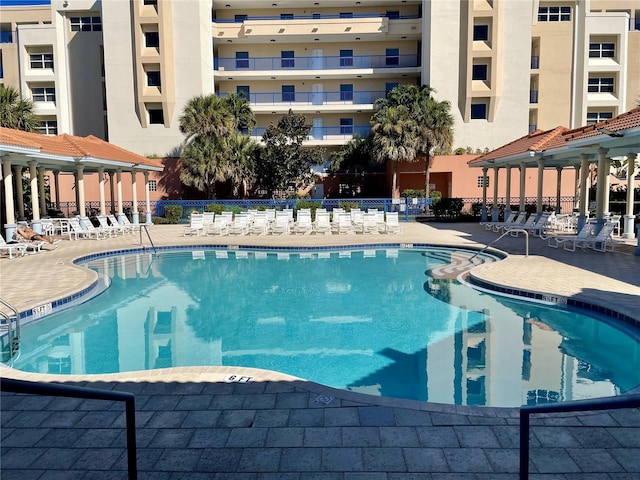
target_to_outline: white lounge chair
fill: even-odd
[[[224,235],[228,235],[229,231],[229,225],[231,221],[231,217],[224,215],[216,215],[213,221],[213,223],[206,225],[206,235],[218,235],[222,236]]]
[[[587,238],[583,239],[577,239],[573,241],[571,251],[575,251],[575,247],[580,247],[583,249],[590,248],[600,252],[613,251],[616,245],[612,241],[612,236],[616,227],[616,223],[612,222],[606,222],[598,233]],[[568,250],[567,245],[570,242],[565,242],[565,250]]]
[[[320,212],[316,209],[316,217],[314,225],[314,230],[316,234],[320,234],[331,235],[332,233],[332,229],[330,215],[328,212]]]
[[[190,218],[190,222],[189,226],[184,226],[183,236],[192,235],[202,235],[205,233],[204,218],[203,214],[193,213]]]
[[[399,225],[398,212],[388,212],[386,215],[386,220],[385,224],[387,233],[402,233],[403,227]]]
[[[572,251],[575,251],[575,242],[578,241],[587,240],[592,237],[595,224],[590,222],[586,222],[579,232],[575,235],[553,235],[548,238],[548,246],[554,248],[558,248],[559,244],[563,244],[565,250],[569,250],[566,244],[568,243],[572,243],[573,247]]]
[[[27,248],[24,244],[18,243],[13,243],[11,244],[7,243],[3,236],[0,235],[0,252],[6,252],[11,260],[15,256],[24,256],[26,252]]]
[[[206,212],[206,210],[203,214],[203,224],[206,230],[207,227],[214,222],[215,214],[214,212]]]
[[[268,232],[268,223],[267,216],[264,212],[259,212],[254,215],[252,223],[249,226],[249,234],[256,235],[266,235]]]
[[[377,216],[378,215],[374,212],[370,213],[366,213],[363,215],[362,232],[364,234],[375,234],[379,233],[378,229]]]
[[[290,226],[289,217],[286,212],[276,212],[275,221],[270,227],[270,233],[278,235],[288,235],[290,232]]]
[[[71,230],[77,241],[78,238],[85,239],[89,239],[93,238],[99,240],[105,238],[106,234],[102,231],[94,228],[92,229],[83,227],[80,222],[80,218],[70,218],[69,223]]]
[[[100,215],[97,218],[100,224],[100,228],[106,232],[109,232],[111,236],[115,236],[119,233],[124,234],[125,230],[124,226],[119,224],[117,225],[110,225],[108,221],[108,217]]]
[[[310,210],[306,211],[300,210],[296,221],[293,227],[292,233],[297,234],[311,234],[313,227],[312,219]]]
[[[249,231],[249,218],[248,214],[237,214],[233,222],[229,226],[229,235],[246,235]]]
[[[112,214],[108,214],[107,217],[109,221],[112,226],[120,226],[123,230],[123,234],[133,233],[134,231],[133,225],[128,225],[123,223],[119,223],[115,216]]]
[[[350,234],[357,233],[351,221],[351,217],[350,213],[338,213],[337,234]]]

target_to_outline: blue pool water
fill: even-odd
[[[74,374],[97,374],[185,366],[217,365],[253,367],[278,371],[334,387],[376,395],[464,405],[515,406],[619,394],[640,384],[640,345],[637,337],[598,319],[576,311],[485,294],[458,282],[456,265],[470,262],[475,252],[440,249],[373,249],[329,252],[257,252],[212,251],[127,255],[94,260],[87,266],[112,279],[109,289],[82,305],[22,327],[20,355],[12,366],[26,371]]]

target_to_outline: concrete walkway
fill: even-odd
[[[42,381],[58,381],[136,393],[139,478],[158,479],[415,480],[518,479],[518,409],[460,407],[381,398],[333,389],[274,372],[226,367],[202,367],[91,377],[33,375],[2,368],[2,376]],[[124,406],[110,402],[1,393],[1,479],[126,479]],[[545,242],[532,238],[528,259],[524,255],[524,238],[508,237],[495,246],[510,254],[507,260],[474,268],[473,275],[484,282],[557,297],[576,299],[621,313],[633,321],[640,321],[640,258],[632,255],[633,247],[621,245],[617,253],[569,252],[548,248]],[[531,440],[531,479],[640,479],[640,410],[631,409],[597,413],[540,415],[533,418]],[[12,260],[0,259],[0,296],[23,311],[79,291],[94,280],[94,273],[72,264],[72,259],[92,252],[140,247],[139,235],[96,241],[62,242],[54,251]],[[370,243],[422,243],[481,247],[498,237],[477,225],[425,225],[410,223],[401,235],[362,236],[246,237],[231,241],[248,245],[325,245]],[[155,226],[149,229],[155,245],[232,243],[229,238],[181,237],[181,226]],[[230,374],[249,375],[254,379],[248,383],[232,382]]]

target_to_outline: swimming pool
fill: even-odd
[[[492,261],[496,258],[457,249],[400,249],[371,246],[351,249],[317,250],[246,250],[206,249],[153,255],[146,253],[105,257],[86,264],[112,281],[107,291],[79,306],[22,327],[20,354],[12,365],[20,370],[49,373],[84,374],[122,372],[180,366],[231,365],[274,370],[330,386],[376,395],[463,405],[515,406],[619,394],[640,384],[640,373],[631,360],[640,356],[639,338],[595,317],[570,309],[547,306],[480,292],[455,279],[469,261]]]

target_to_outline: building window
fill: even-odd
[[[487,176],[478,176],[477,179],[477,186],[481,188],[485,186],[485,182],[486,183],[486,187],[489,188],[489,177]]]
[[[149,124],[164,124],[164,116],[162,108],[156,107],[150,107],[149,109],[148,107]]]
[[[589,58],[614,58],[615,54],[615,43],[589,43]]]
[[[353,101],[353,84],[341,84],[340,87],[340,100],[343,101]]]
[[[353,50],[344,49],[340,49],[340,66],[343,67],[352,67],[353,65]]]
[[[473,32],[473,41],[489,41],[489,26],[486,24],[480,24],[478,25],[474,25]]]
[[[249,68],[249,56],[248,52],[236,52],[236,68]]]
[[[398,66],[399,64],[399,49],[397,48],[387,48],[386,51],[386,66]]]
[[[157,6],[157,0],[144,0],[143,3],[143,5]]]
[[[353,133],[353,118],[341,118],[340,121],[340,133],[344,135],[352,135]]]
[[[339,14],[339,18],[343,18],[341,19],[348,18],[353,18],[353,12],[340,12]]]
[[[587,125],[599,123],[613,118],[613,112],[609,111],[601,111],[597,112],[587,112],[586,121]]]
[[[388,97],[388,95],[393,89],[399,85],[399,83],[395,82],[390,82],[385,84],[385,93]]]
[[[147,80],[147,86],[152,87],[160,87],[161,85],[161,78],[160,71],[148,71],[146,72]]]
[[[538,22],[546,22],[571,21],[571,7],[567,6],[546,6],[544,7],[539,7],[538,12]]]
[[[294,51],[281,51],[281,67],[284,68],[292,68],[295,66]]]
[[[54,69],[53,60],[53,53],[38,53],[36,54],[30,54],[30,69]]]
[[[157,191],[157,181],[155,180],[149,180],[148,185],[148,189],[150,192],[154,192]]]
[[[471,109],[470,113],[471,115],[470,119],[487,119],[487,104],[483,102],[484,103],[471,103]]]
[[[37,87],[32,89],[32,98],[34,102],[55,102],[55,87]]]
[[[294,102],[295,100],[295,86],[293,85],[282,85],[281,89],[282,95],[282,101],[285,102]]]
[[[144,33],[145,43],[145,47],[150,48],[159,48],[159,33],[156,31],[152,31],[150,32],[146,32]]]
[[[312,19],[316,20],[317,19],[321,19],[321,13],[317,12],[313,12],[315,13],[312,13]]]
[[[474,64],[472,68],[472,79],[475,80],[482,80],[484,81],[488,79],[488,65],[486,64]]]
[[[70,20],[71,31],[80,31],[84,32],[93,31],[102,31],[102,25],[100,17],[71,17]]]
[[[386,17],[389,19],[399,19],[400,17],[400,12],[398,11],[387,11],[386,13]]]
[[[236,89],[236,94],[239,96],[248,100],[250,99],[250,86],[237,86]]]
[[[588,79],[588,93],[614,93],[614,77],[592,77]]]
[[[245,14],[236,14],[234,17],[234,21],[237,23],[241,23],[247,20],[248,16]]]
[[[57,126],[57,120],[45,120],[40,122],[36,128],[36,131],[41,134],[48,135],[57,135],[58,131]]]
[[[283,20],[293,20],[294,18],[294,14],[290,13],[283,13],[285,14],[280,14],[280,19]]]

